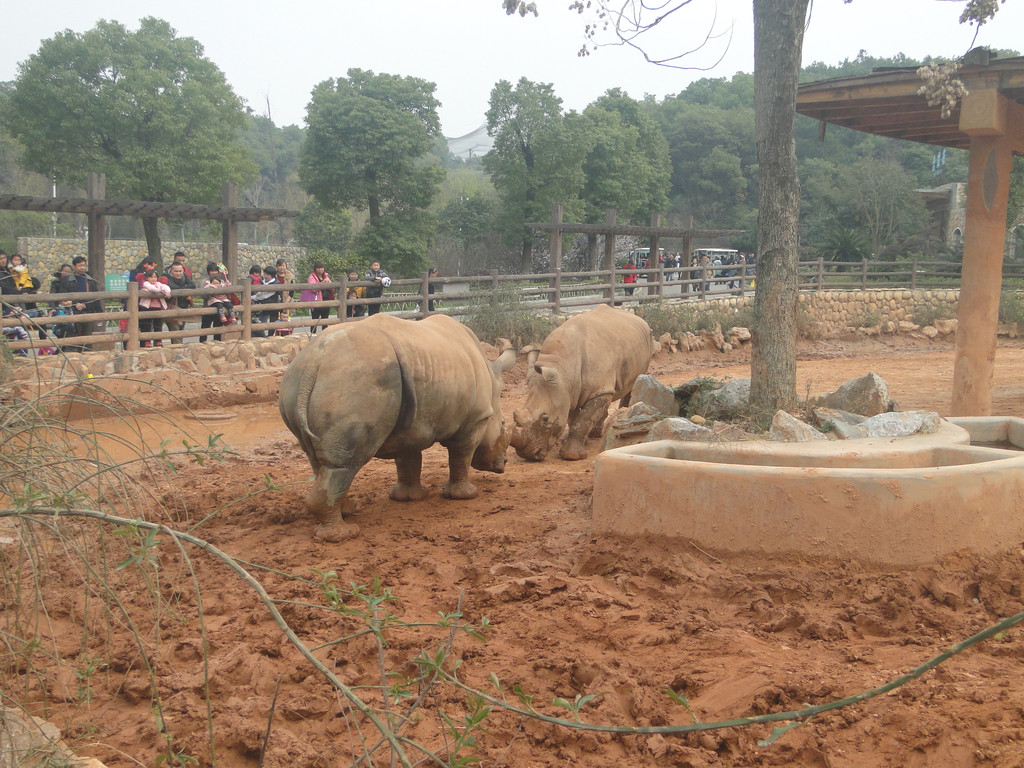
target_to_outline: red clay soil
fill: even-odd
[[[1021,542],[1008,541],[1003,555],[983,558],[966,551],[922,567],[902,570],[863,562],[727,555],[703,550],[684,540],[646,538],[596,539],[589,530],[593,461],[528,463],[512,455],[505,475],[472,474],[481,492],[474,501],[445,501],[438,493],[446,478],[446,455],[437,445],[425,454],[423,475],[432,495],[422,502],[394,503],[386,495],[395,475],[393,463],[373,459],[352,486],[361,535],[340,545],[317,542],[302,503],[309,468],[293,437],[282,428],[245,446],[225,463],[182,466],[164,517],[183,529],[220,509],[193,533],[245,561],[274,570],[255,572],[298,634],[330,668],[349,686],[379,686],[381,657],[399,682],[422,649],[435,654],[450,632],[424,626],[389,630],[383,650],[366,634],[332,645],[366,625],[310,605],[325,602],[317,589],[290,577],[334,570],[340,585],[383,583],[397,599],[385,606],[403,622],[434,622],[460,605],[466,623],[490,622],[482,641],[457,633],[451,651],[463,681],[493,694],[492,673],[514,704],[518,685],[544,715],[571,718],[552,698],[598,695],[579,711],[586,723],[632,726],[685,725],[694,720],[665,690],[684,696],[700,721],[719,721],[819,705],[882,685],[1023,607],[1024,557]],[[574,730],[495,709],[476,745],[461,752],[487,768],[541,766],[793,766],[821,768],[1024,766],[1024,628],[973,647],[892,693],[815,717],[764,747],[771,724],[680,735],[627,735]],[[292,648],[251,589],[223,566],[190,547],[201,592],[209,650],[210,696],[217,766],[348,766],[361,751],[360,738],[377,743],[372,726],[357,732],[342,697]],[[124,626],[112,621],[79,652],[82,592],[76,572],[50,580],[51,623],[67,627],[62,652],[71,659],[100,658],[100,671],[88,678],[91,700],[72,682],[61,689],[50,680],[20,682],[29,699],[49,693],[48,717],[62,727],[80,754],[95,756],[110,766],[154,765],[163,743],[155,726],[147,677]],[[171,607],[158,637],[145,633],[146,646],[159,658],[156,674],[165,720],[177,750],[211,766],[197,599],[178,551],[167,543],[159,549],[161,594]],[[871,370],[883,377],[901,408],[949,412],[953,353],[951,343],[888,340],[820,343],[803,351],[798,373],[800,393],[820,394]],[[748,350],[657,356],[650,372],[669,386],[697,376],[748,377]],[[448,684],[431,688],[403,734],[445,756],[450,748],[439,712],[461,722],[467,695]],[[1024,345],[1001,341],[997,359],[994,413],[1024,415]],[[504,405],[508,417],[525,397],[523,362],[507,376]],[[130,603],[143,614],[149,601],[142,589]],[[254,495],[270,475],[276,488]],[[392,764],[381,749],[372,764]]]

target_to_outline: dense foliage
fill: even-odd
[[[524,80],[496,83],[485,119],[496,146],[484,159],[451,157],[440,131],[433,85],[420,79],[355,70],[317,86],[311,97],[306,127],[274,125],[269,102],[264,115],[244,110],[196,41],[177,37],[166,23],[147,18],[136,33],[105,21],[86,34],[60,33],[23,64],[18,82],[1,85],[0,191],[48,195],[55,169],[61,194],[80,194],[85,171],[105,171],[108,196],[217,202],[224,180],[243,180],[242,204],[304,210],[300,219],[242,225],[240,237],[251,242],[298,243],[347,265],[363,265],[378,257],[396,276],[414,275],[433,263],[445,274],[546,269],[547,235],[531,233],[524,223],[549,220],[554,203],[564,206],[564,221],[602,222],[608,208],[616,209],[619,222],[645,224],[653,211],[668,225],[745,230],[747,234],[717,243],[752,252],[756,248],[758,172],[754,138],[753,75],[700,79],[668,98],[638,101],[612,88],[579,113],[565,111],[552,85]],[[887,139],[831,127],[821,143],[816,121],[798,116],[795,127],[802,188],[801,255],[837,260],[959,257],[928,230],[929,216],[918,190],[966,180],[966,153]],[[924,63],[902,56],[879,58],[864,55],[836,64],[812,62],[803,68],[803,81],[864,74],[881,65],[911,67]],[[0,246],[12,250],[18,235],[49,235],[55,226],[49,215],[0,211]],[[573,268],[596,268],[600,254],[594,238],[565,238],[564,264]],[[196,223],[161,222],[163,236],[216,240],[220,230]],[[90,75],[81,66],[47,79],[56,59],[73,61],[84,52],[115,63]],[[178,68],[182,84],[159,92],[172,110],[198,109],[192,122],[166,116],[155,95],[159,79]],[[141,74],[115,58],[121,45],[149,51],[155,67]],[[1010,223],[1024,210],[1024,176],[1018,159],[1011,190]],[[114,237],[138,237],[127,219],[109,220]],[[74,234],[74,219],[61,215],[56,224],[57,234]],[[81,105],[80,119],[46,105]],[[115,147],[110,157],[100,157],[99,146]],[[668,240],[661,245],[673,251],[683,244]],[[144,107],[152,124],[140,128]],[[97,93],[85,96],[92,81]]]
[[[307,110],[307,132],[299,157],[299,175],[306,190],[326,208],[347,207],[370,214],[367,225],[355,236],[353,247],[367,261],[380,260],[385,267],[400,274],[412,274],[426,267],[427,248],[433,235],[435,221],[428,209],[446,172],[440,165],[426,159],[441,132],[433,84],[421,79],[350,69],[346,78],[324,80],[314,88]]]
[[[81,34],[67,30],[42,43],[40,49],[22,64],[2,116],[6,129],[19,140],[24,153],[20,161],[25,168],[62,181],[81,185],[90,171],[105,173],[107,196],[156,201],[220,202],[225,181],[245,182],[256,174],[254,165],[234,139],[246,124],[241,104],[217,66],[204,56],[202,46],[192,38],[180,38],[167,22],[149,17],[141,20],[139,29],[132,32],[117,22],[100,21],[94,29]],[[154,219],[146,229],[151,249],[159,248]]]

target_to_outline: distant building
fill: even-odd
[[[930,235],[950,246],[962,245],[964,237],[966,214],[966,183],[950,183],[936,188],[915,190],[920,194],[926,205],[931,216]],[[1024,258],[1024,211],[1013,225],[1008,229],[1004,258],[1020,259]]]
[[[482,124],[479,128],[470,133],[460,137],[445,137],[449,150],[453,156],[463,159],[478,158],[483,156],[493,148],[494,144],[493,140],[487,133],[487,126]]]

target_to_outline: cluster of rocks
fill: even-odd
[[[48,285],[43,276],[52,274],[64,263],[70,263],[75,256],[87,256],[87,241],[82,238],[45,238],[19,237],[17,252],[25,256],[32,274]],[[221,243],[181,242],[165,241],[160,244],[164,265],[170,264],[174,252],[179,251],[186,253],[186,264],[194,271],[202,272],[207,262],[219,262],[223,260]],[[105,255],[107,272],[111,274],[127,273],[149,254],[145,240],[105,240]],[[251,263],[264,265],[273,263],[280,258],[284,258],[294,265],[305,253],[305,249],[297,246],[259,246],[238,244],[238,262],[246,268]]]
[[[92,389],[101,389],[112,395],[134,396],[141,385],[152,384],[145,391],[146,404],[154,410],[172,411],[185,407],[204,407],[212,401],[225,405],[275,398],[282,372],[311,337],[307,334],[293,334],[288,336],[200,343],[174,344],[131,351],[122,350],[71,352],[54,356],[14,358],[11,364],[9,385],[14,396],[32,401],[54,391],[70,391],[87,380],[92,382]]]
[[[835,391],[813,399],[808,404],[808,414],[815,424],[810,424],[785,411],[777,411],[767,434],[750,433],[732,422],[749,413],[750,379],[739,379],[724,382],[708,378],[695,379],[673,388],[668,387],[649,375],[639,376],[632,391],[629,406],[619,409],[608,418],[602,438],[602,450],[658,440],[718,441],[761,440],[799,442],[877,437],[896,437],[919,433],[933,433],[939,428],[940,418],[936,413],[914,411],[900,412],[896,403],[889,395],[885,381],[872,372],[845,383]]]
[[[658,344],[662,350],[670,353],[681,352],[692,352],[707,349],[713,349],[722,352],[727,352],[751,341],[751,335],[749,329],[742,327],[731,327],[727,333],[723,333],[721,325],[717,323],[712,329],[701,330],[696,333],[687,331],[681,333],[676,337],[666,332],[659,337]]]

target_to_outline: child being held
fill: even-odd
[[[234,317],[232,301],[229,294],[225,293],[216,293],[207,297],[206,306],[217,308],[219,324],[223,325],[230,324]],[[214,275],[208,280],[204,282],[204,288],[217,288],[228,287],[229,283],[222,276]]]

